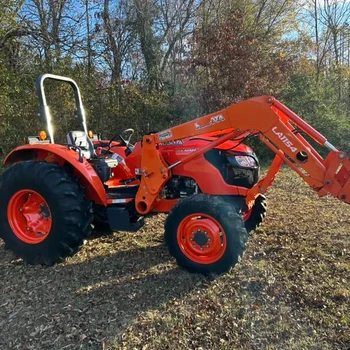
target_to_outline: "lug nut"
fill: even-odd
[[[207,235],[209,233],[206,231],[204,231],[204,234]]]
[[[210,248],[210,245],[206,245],[206,248]]]

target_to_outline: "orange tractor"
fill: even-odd
[[[275,98],[268,96],[257,97],[232,105],[225,109],[168,129],[142,136],[142,141],[131,144],[132,129],[125,130],[130,136],[120,135],[118,140],[100,140],[89,135],[79,88],[72,79],[45,73],[38,78],[37,87],[40,104],[40,117],[45,120],[48,137],[29,137],[27,144],[16,148],[8,154],[3,164],[6,168],[0,181],[0,235],[6,246],[27,263],[49,265],[62,261],[77,252],[89,235],[92,223],[104,222],[113,231],[136,231],[142,227],[144,217],[151,213],[169,213],[166,220],[164,237],[170,253],[181,267],[189,271],[201,273],[224,273],[237,263],[245,251],[249,233],[262,222],[266,211],[266,202],[264,194],[271,185],[282,164],[287,163],[320,196],[331,195],[350,204],[350,162],[345,154],[337,149],[323,136]],[[82,126],[80,130],[67,132],[67,144],[55,144],[51,117],[44,90],[44,82],[46,78],[70,84],[74,91],[76,104],[75,116]],[[242,142],[252,135],[259,137],[276,155],[265,177],[259,179],[259,164],[254,152]],[[302,135],[302,133],[330,150],[325,160]]]

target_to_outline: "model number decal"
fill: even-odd
[[[208,124],[202,126],[197,123],[195,123],[195,126],[196,130],[203,129],[216,124],[221,122],[225,121],[225,118],[221,115],[217,115],[219,116],[215,116],[211,117],[211,118]]]
[[[297,149],[293,144],[282,132],[278,132],[277,129],[277,127],[273,127],[272,130],[286,146],[294,153],[298,150]]]
[[[175,152],[177,155],[186,154],[194,152],[198,150],[198,148],[178,148],[180,149],[176,149]]]

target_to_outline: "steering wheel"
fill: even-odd
[[[131,152],[134,146],[131,144],[130,143],[131,138],[135,131],[133,130],[135,129],[128,128],[130,129],[125,129],[121,134],[117,135],[116,135],[109,140],[108,144],[104,145],[108,147],[106,151],[105,149],[105,154],[107,154],[109,152],[112,147],[112,144],[114,140],[115,142],[117,138],[120,138],[124,144],[129,150]],[[130,133],[129,137],[126,139],[124,139],[123,134],[127,134],[125,133]]]
[[[125,143],[126,147],[130,148],[129,147],[129,145],[131,145],[132,148],[134,146],[130,144],[130,143],[131,138],[133,135],[135,131],[133,130],[135,129],[129,128],[127,129],[125,129],[119,136],[120,139]],[[128,134],[126,133],[130,133],[129,137],[126,139],[128,140],[124,139],[123,135]]]

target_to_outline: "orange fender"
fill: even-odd
[[[3,163],[3,166],[8,166],[20,161],[33,160],[43,160],[52,163],[58,163],[61,167],[67,162],[73,166],[74,170],[73,175],[79,178],[81,184],[86,190],[87,198],[94,201],[94,203],[107,206],[107,200],[103,184],[94,169],[84,157],[82,162],[79,161],[79,155],[76,151],[71,150],[64,146],[56,144],[31,144],[18,147],[13,150],[8,154]]]

